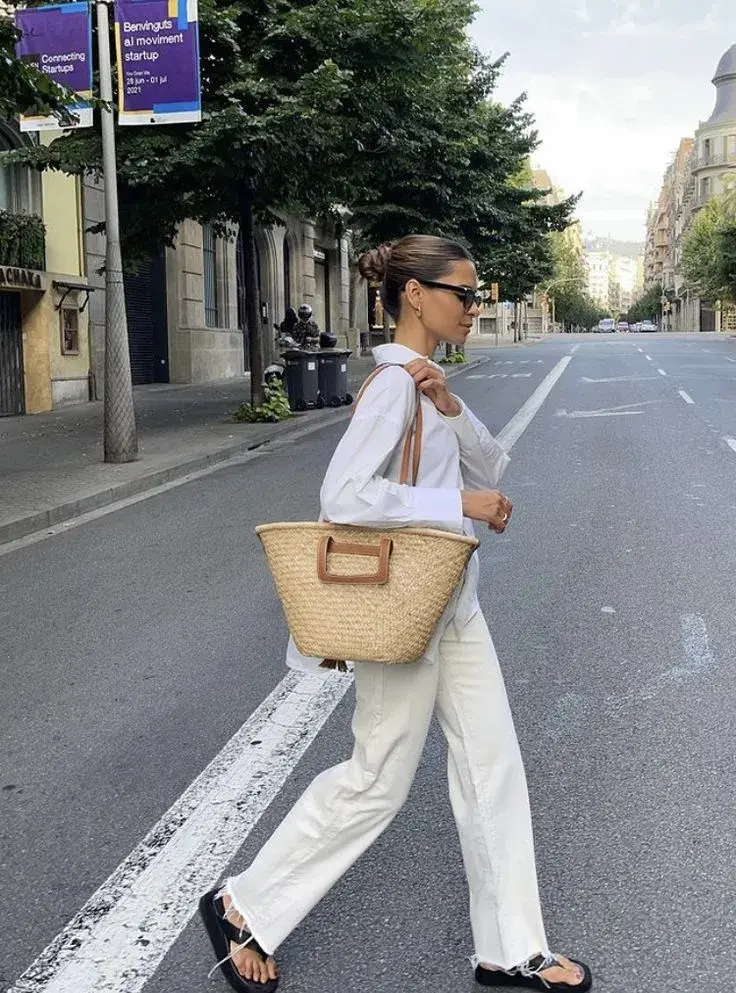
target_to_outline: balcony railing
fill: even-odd
[[[724,152],[711,152],[707,155],[703,155],[696,158],[693,163],[693,169],[701,169],[720,166],[732,166],[736,168],[736,150],[732,149]]]
[[[28,269],[45,270],[45,228],[41,219],[35,215],[14,213],[0,209],[0,265],[13,266]]]

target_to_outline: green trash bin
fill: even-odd
[[[318,352],[299,349],[292,349],[284,352],[286,387],[291,411],[301,412],[323,405],[320,401],[319,384]]]
[[[319,390],[321,402],[326,406],[335,407],[352,404],[353,398],[348,391],[348,359],[352,352],[344,349],[323,349],[318,354]]]

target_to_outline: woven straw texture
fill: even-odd
[[[307,657],[390,663],[415,663],[426,651],[434,630],[457,585],[478,542],[472,538],[429,529],[407,528],[389,531],[315,523],[280,523],[260,526],[255,530],[263,545],[292,636],[300,652]],[[318,574],[318,547],[326,534],[341,543],[377,546],[385,536],[393,542],[388,581],[385,585],[333,584],[320,581]],[[345,576],[376,572],[377,559],[353,554],[330,554],[329,573]]]

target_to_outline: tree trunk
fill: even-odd
[[[240,211],[240,225],[243,242],[245,273],[246,313],[246,322],[248,331],[251,384],[251,403],[253,407],[261,405],[264,401],[264,391],[263,387],[264,371],[263,345],[259,303],[260,299],[256,256],[255,227],[251,192],[247,189],[241,194]]]
[[[357,329],[357,292],[355,266],[349,262],[349,296],[348,319],[349,330]]]
[[[391,316],[386,308],[383,306],[383,328],[384,342],[389,343],[391,342]]]

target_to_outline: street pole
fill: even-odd
[[[114,122],[108,6],[109,0],[97,0],[97,10],[100,98],[108,107],[101,109],[101,122],[106,221],[106,273],[104,409],[104,461],[114,463],[125,463],[137,460],[138,446],[133,399],[120,239]]]

